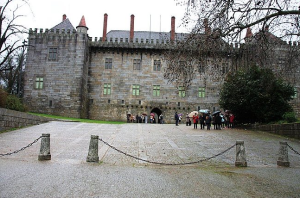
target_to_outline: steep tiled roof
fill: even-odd
[[[65,30],[70,29],[71,31],[76,30],[73,26],[69,20],[70,19],[66,19],[60,23],[52,28],[50,28],[55,30],[56,29],[61,29],[59,30],[63,29],[67,29]]]
[[[86,17],[82,16],[81,20],[78,26],[81,27],[88,27],[86,25],[85,18]]]
[[[160,44],[162,40],[166,41],[167,39],[169,42],[170,38],[170,32],[159,32],[141,31],[134,31],[134,36],[133,40],[135,43],[136,39],[138,39],[138,43],[141,43],[141,39],[145,40],[142,42],[146,43],[146,39],[149,39],[149,43],[153,39],[154,44],[158,40]],[[108,42],[112,37],[112,39],[114,42],[117,37],[118,39],[119,43],[121,37],[125,43],[126,37],[129,41],[130,35],[130,31],[122,30],[113,30],[107,33],[107,38]],[[175,33],[175,39],[178,40],[182,40],[188,34],[182,33]]]

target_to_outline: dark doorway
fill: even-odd
[[[153,108],[150,113],[150,114],[154,114],[154,122],[152,123],[160,123],[159,117],[162,113],[162,111],[158,108]]]

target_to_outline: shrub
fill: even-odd
[[[8,96],[7,97],[6,104],[6,108],[9,109],[13,110],[20,111],[24,112],[25,110],[25,106],[23,105],[18,97],[14,95],[10,95]]]
[[[5,108],[6,104],[7,96],[7,92],[6,92],[2,89],[0,87],[0,106],[1,108]]]
[[[296,122],[297,121],[296,114],[293,112],[287,112],[283,115],[283,119],[287,121],[289,123]]]

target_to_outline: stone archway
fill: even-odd
[[[155,123],[160,123],[159,117],[162,113],[162,111],[158,108],[153,108],[150,113],[154,113],[155,121]]]

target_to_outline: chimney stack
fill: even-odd
[[[104,17],[103,32],[102,42],[103,41],[107,40],[106,39],[107,29],[107,18],[108,16],[105,12]]]
[[[171,33],[170,40],[173,42],[175,39],[175,18],[176,17],[172,16],[171,21]]]
[[[62,21],[66,20],[66,14],[63,15],[63,20]]]
[[[133,42],[134,34],[134,16],[132,13],[131,17],[130,30],[130,42]]]
[[[211,28],[209,27],[208,20],[206,17],[204,20],[205,34],[206,35],[210,35],[211,33]]]

